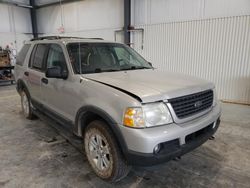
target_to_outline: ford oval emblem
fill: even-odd
[[[195,108],[199,108],[202,104],[202,101],[198,101],[194,103]]]

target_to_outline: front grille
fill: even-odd
[[[174,111],[175,111],[176,116],[180,119],[186,118],[190,116],[194,115],[205,110],[206,110],[212,106],[213,102],[213,92],[212,90],[209,90],[205,91],[180,97],[167,100],[169,101],[169,102],[172,106]]]

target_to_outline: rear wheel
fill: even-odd
[[[101,121],[94,121],[89,124],[86,130],[84,136],[84,146],[86,155],[88,160],[96,175],[103,179],[111,182],[115,182],[120,180],[126,176],[129,172],[130,168],[127,164],[122,155],[120,149],[119,149],[111,131],[105,123]]]
[[[32,111],[30,99],[28,95],[26,90],[22,90],[20,93],[21,97],[21,103],[22,111],[25,117],[25,118],[30,119],[34,119],[35,117],[35,116]]]

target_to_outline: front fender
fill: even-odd
[[[107,124],[113,133],[119,147],[124,155],[125,157],[128,152],[128,150],[127,145],[119,127],[118,123],[106,112],[98,107],[92,105],[88,105],[88,106],[81,107],[77,113],[73,130],[78,136],[82,137],[83,130],[88,126],[83,123],[84,122],[85,114],[92,113],[100,117],[105,120]]]

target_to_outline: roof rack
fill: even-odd
[[[42,36],[44,37],[39,37],[31,39],[30,41],[43,40],[50,40],[65,39],[86,39],[101,40],[105,40],[102,38],[88,38],[76,37],[62,36]]]

